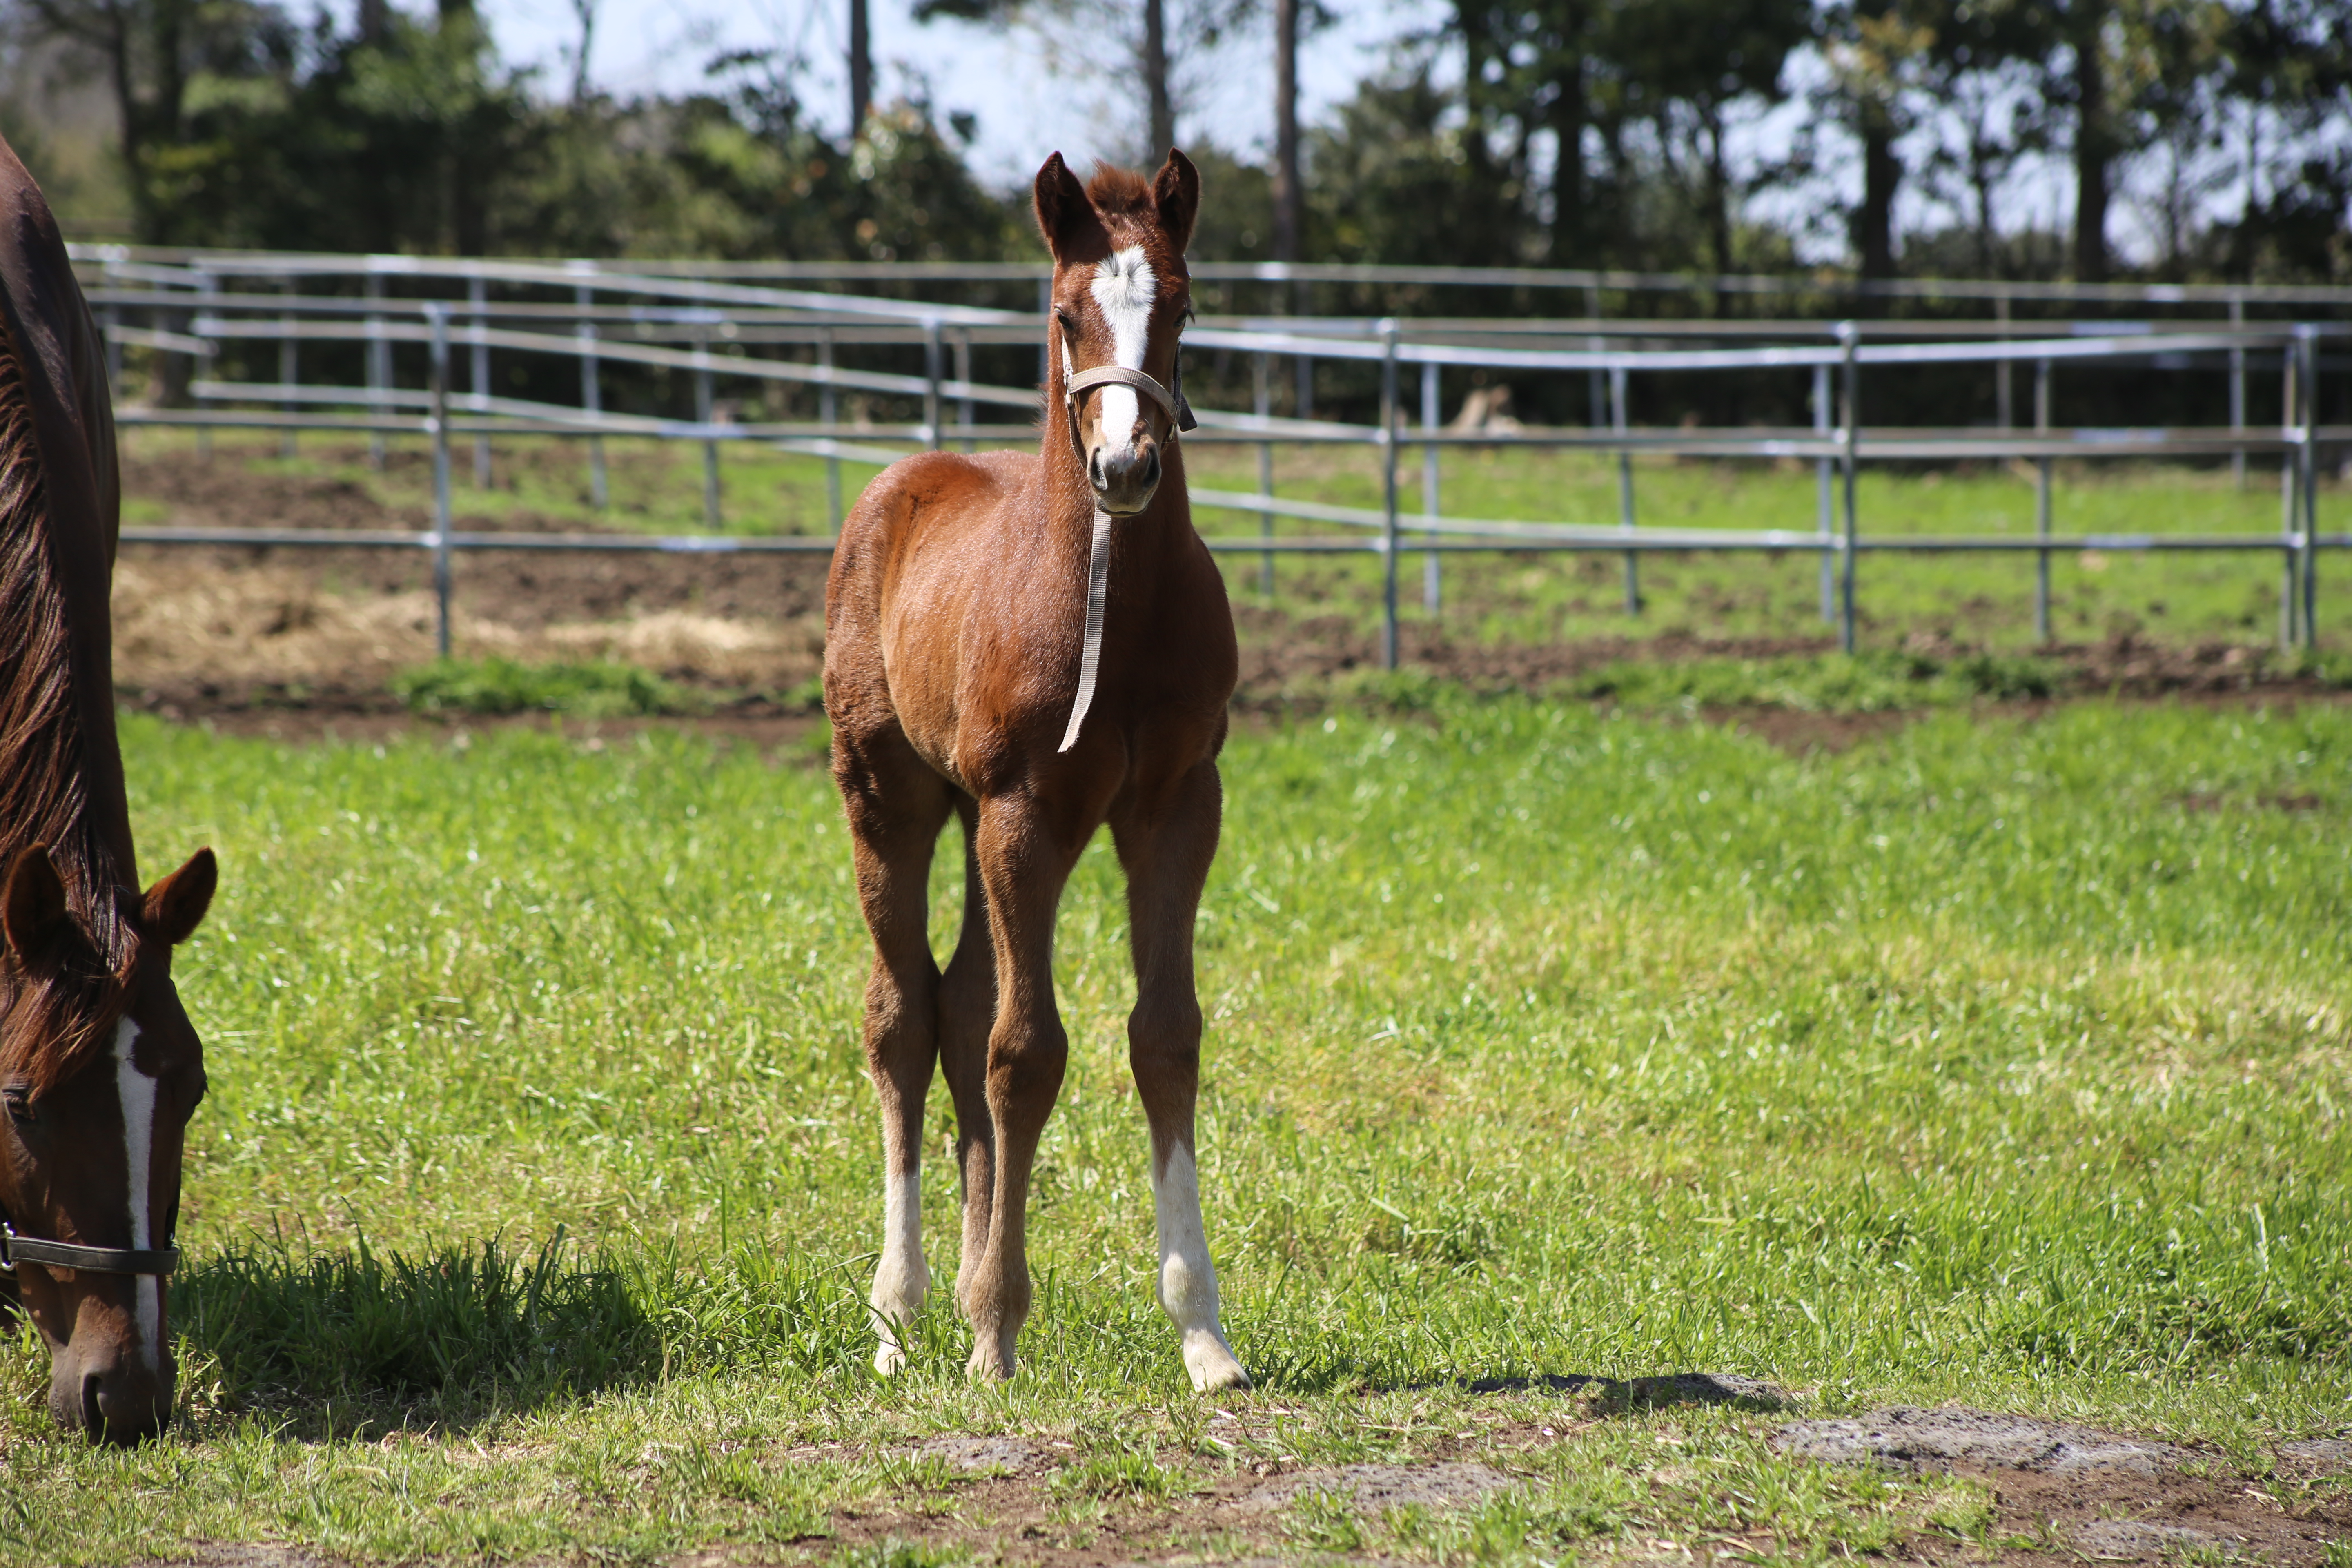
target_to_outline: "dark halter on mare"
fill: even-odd
[[[1113,518],[1098,505],[1095,508],[1080,676],[1067,728],[1056,752],[1066,752],[1075,745],[1094,695],[1097,676],[1107,595],[1108,555]],[[1066,422],[1072,445],[1083,466],[1085,458],[1080,439],[1078,408],[1081,394],[1094,387],[1109,384],[1128,385],[1153,401],[1170,418],[1171,442],[1180,432],[1197,428],[1197,422],[1182,392],[1181,347],[1175,362],[1172,391],[1142,371],[1117,365],[1096,366],[1069,377],[1066,385]]]
[[[5,1216],[0,1215],[0,1273],[14,1273],[19,1264],[32,1263],[90,1272],[161,1277],[175,1271],[182,1258],[177,1247],[144,1250],[92,1247],[21,1237]]]

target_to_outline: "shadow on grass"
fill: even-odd
[[[518,1254],[494,1239],[405,1254],[357,1242],[346,1251],[312,1252],[270,1237],[214,1256],[184,1272],[173,1286],[173,1312],[190,1352],[183,1389],[215,1388],[210,1403],[224,1414],[270,1413],[302,1431],[430,1426],[460,1430],[503,1414],[656,1382],[667,1375],[753,1365],[866,1375],[858,1344],[865,1313],[848,1280],[748,1246],[691,1267],[671,1247],[655,1247],[618,1263],[568,1245],[561,1233],[534,1254]]]

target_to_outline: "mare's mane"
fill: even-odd
[[[42,973],[25,973],[11,963],[1,984],[10,994],[0,1020],[0,1075],[26,1080],[37,1095],[68,1078],[111,1031],[128,999],[123,983],[133,955],[133,931],[117,894],[124,878],[91,805],[86,780],[87,740],[71,655],[69,598],[57,569],[51,531],[64,521],[53,518],[24,369],[5,324],[0,324],[0,879],[20,849],[45,844],[66,889],[74,924],[88,943],[68,943],[60,963]]]

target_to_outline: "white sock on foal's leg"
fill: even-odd
[[[929,1273],[921,1245],[919,1166],[886,1177],[884,1240],[869,1301],[878,1345],[874,1363],[877,1372],[887,1376],[903,1367],[905,1358],[899,1332],[919,1309],[928,1289]]]
[[[1205,1241],[1192,1150],[1179,1142],[1171,1149],[1163,1168],[1154,1168],[1153,1184],[1160,1254],[1159,1291],[1160,1303],[1180,1331],[1182,1357],[1197,1392],[1249,1386],[1250,1381],[1221,1331],[1217,1282]]]

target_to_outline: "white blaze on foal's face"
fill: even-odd
[[[152,1172],[158,1084],[155,1078],[139,1068],[134,1058],[140,1030],[127,1016],[117,1025],[113,1048],[123,1131],[128,1214],[131,1249],[143,1251],[153,1248]],[[133,1280],[140,1342],[138,1355],[150,1371],[158,1370],[161,1347],[161,1278],[142,1274]]]
[[[1127,369],[1142,371],[1149,342],[1151,314],[1157,293],[1157,278],[1140,246],[1129,246],[1099,262],[1090,291],[1112,334],[1114,363]],[[1140,411],[1138,394],[1132,387],[1112,384],[1101,388],[1099,429],[1105,444],[1114,455],[1125,455],[1132,447]]]

